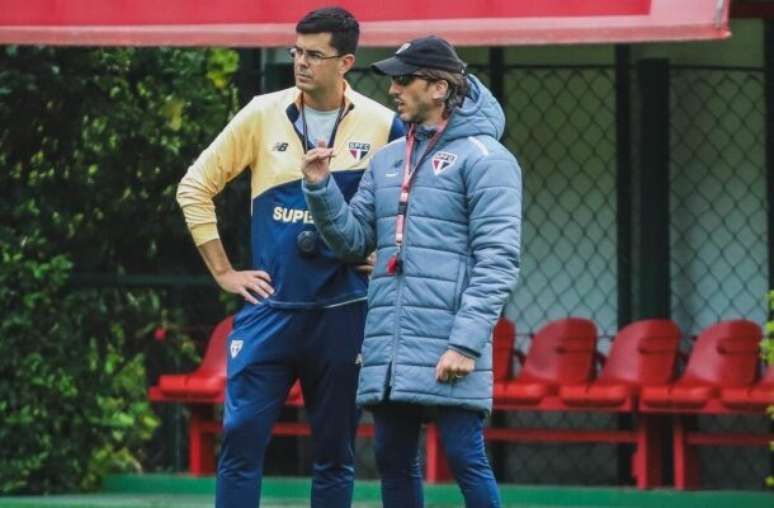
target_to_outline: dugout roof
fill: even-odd
[[[456,45],[491,46],[700,40],[725,38],[730,35],[728,24],[729,0],[381,0],[12,0],[0,0],[0,43],[73,45],[274,47],[290,45],[295,37],[295,22],[309,10],[325,5],[338,4],[352,11],[361,22],[361,45],[394,47],[414,37],[431,33],[443,36]]]

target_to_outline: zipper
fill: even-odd
[[[403,287],[402,280],[398,280],[398,286],[397,303],[395,313],[395,321],[392,346],[389,375],[389,381],[386,388],[391,392],[394,385],[396,364],[397,349],[399,340],[400,320],[402,301],[401,297]],[[402,274],[396,274],[397,277],[402,277]]]
[[[398,280],[397,298],[395,318],[395,327],[393,335],[392,351],[390,365],[390,376],[388,388],[391,391],[394,385],[397,351],[399,339],[400,321],[402,302],[402,297],[404,270],[400,270],[393,275],[400,278]],[[407,249],[408,245],[409,218],[410,214],[411,201],[409,201],[405,214],[404,222],[403,243],[402,249]],[[400,260],[405,269],[405,259]],[[419,171],[419,166],[415,171]],[[403,255],[402,251],[400,254]]]
[[[403,270],[393,276],[402,278],[398,280],[398,288],[395,321],[395,329],[393,335],[392,351],[390,365],[390,377],[388,386],[390,393],[394,385],[396,364],[397,348],[399,340],[400,319],[402,304],[402,296],[404,271]],[[409,200],[405,215],[404,223],[403,246],[404,251],[408,247],[409,217],[413,200]],[[441,142],[444,136],[441,136],[433,150],[435,152],[441,148]],[[421,170],[421,165],[416,167],[415,171],[418,172]],[[418,147],[416,148],[417,157],[420,157]],[[401,259],[401,263],[405,264],[405,259]],[[425,164],[429,161],[425,160],[421,164]]]

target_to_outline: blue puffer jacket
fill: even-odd
[[[406,222],[401,274],[389,275],[385,265],[396,251],[395,230],[406,141],[404,137],[385,146],[374,156],[355,196],[348,205],[332,178],[319,187],[303,185],[307,202],[318,229],[334,253],[347,260],[357,261],[376,248],[377,259],[368,294],[368,311],[357,400],[360,405],[372,405],[388,399],[425,405],[448,405],[490,411],[492,398],[492,358],[491,333],[503,306],[517,282],[519,267],[522,188],[520,169],[514,157],[497,141],[504,131],[504,113],[495,99],[477,78],[469,76],[470,90],[462,106],[454,113],[439,142],[416,173],[411,189]],[[450,348],[476,357],[475,372],[451,384],[435,381],[435,367],[443,353]],[[414,158],[422,154],[432,133],[419,131]]]

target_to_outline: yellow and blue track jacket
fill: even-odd
[[[367,292],[367,278],[336,258],[322,240],[318,240],[317,255],[303,256],[297,247],[298,236],[303,230],[315,231],[315,226],[307,209],[301,187],[301,163],[304,140],[299,128],[300,92],[296,87],[256,97],[238,113],[188,170],[178,186],[177,199],[197,246],[219,237],[213,197],[246,168],[251,168],[251,234],[252,268],[270,273],[275,292],[267,303],[278,308],[298,309],[323,307],[364,299]],[[345,91],[345,110],[334,137],[334,157],[331,161],[332,174],[347,200],[354,194],[371,157],[380,147],[404,134],[403,125],[391,110],[347,87]]]

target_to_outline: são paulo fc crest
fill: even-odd
[[[235,339],[230,342],[230,353],[232,358],[235,358],[241,350],[243,345],[243,340],[239,340]]]
[[[434,154],[432,160],[432,168],[435,175],[438,175],[453,165],[457,158],[457,155],[449,152],[439,151]]]
[[[371,144],[369,143],[355,141],[351,141],[348,145],[349,151],[353,158],[358,161],[362,160],[368,153],[371,148]]]

